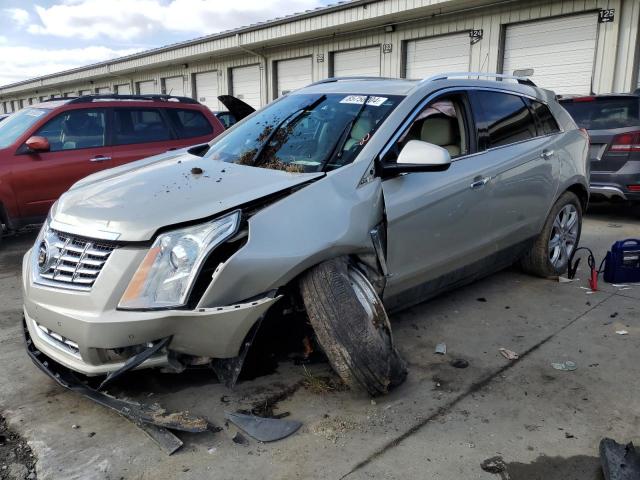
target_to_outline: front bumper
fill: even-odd
[[[237,356],[244,339],[254,325],[279,298],[272,295],[248,302],[234,305],[188,310],[128,311],[116,310],[114,302],[100,303],[93,296],[101,295],[99,282],[106,279],[101,276],[91,292],[76,292],[35,284],[31,278],[30,265],[30,250],[23,259],[23,290],[25,322],[33,342],[38,349],[59,363],[77,372],[91,376],[106,374],[120,369],[127,360],[126,356],[118,355],[123,349],[135,348],[171,335],[172,339],[168,351],[200,357],[229,358]],[[146,360],[138,368],[160,367],[168,364],[167,352],[163,352]],[[115,300],[119,295],[109,295]]]

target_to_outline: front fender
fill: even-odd
[[[201,299],[199,307],[206,307],[231,304],[284,286],[310,267],[328,259],[343,255],[373,253],[370,231],[383,219],[383,203],[381,183],[379,178],[357,188],[359,178],[355,178],[351,169],[347,166],[261,210],[249,219],[249,236],[247,244],[216,270],[211,283]]]

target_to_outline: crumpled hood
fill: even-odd
[[[324,175],[320,173],[299,174],[239,165],[206,159],[182,151],[171,152],[91,175],[76,184],[58,200],[51,213],[54,228],[95,238],[112,239],[123,241],[143,241],[151,239],[159,228],[211,216],[229,209],[300,184]]]

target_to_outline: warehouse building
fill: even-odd
[[[639,83],[640,49],[638,32],[640,20],[640,0],[353,0],[92,65],[0,87],[0,110],[8,113],[49,98],[105,93],[138,94],[164,93],[194,97],[214,110],[221,109],[216,96],[230,93],[257,108],[288,92],[318,80],[333,76],[370,76],[422,78],[441,72],[460,71],[516,73],[530,76],[538,85],[558,92],[579,94],[633,91]]]

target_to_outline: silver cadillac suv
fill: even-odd
[[[588,201],[588,139],[550,93],[525,79],[495,75],[495,80],[474,79],[487,74],[447,74],[420,81],[350,78],[330,78],[293,92],[252,114],[208,144],[156,156],[89,176],[72,187],[54,206],[32,249],[25,255],[23,265],[24,310],[27,344],[33,359],[92,376],[148,367],[178,368],[209,363],[219,375],[236,375],[265,315],[284,315],[295,302],[305,311],[317,339],[334,369],[348,385],[364,387],[371,395],[382,394],[405,379],[407,369],[393,342],[387,312],[401,309],[515,263],[536,276],[561,275],[580,237],[582,213]]]

